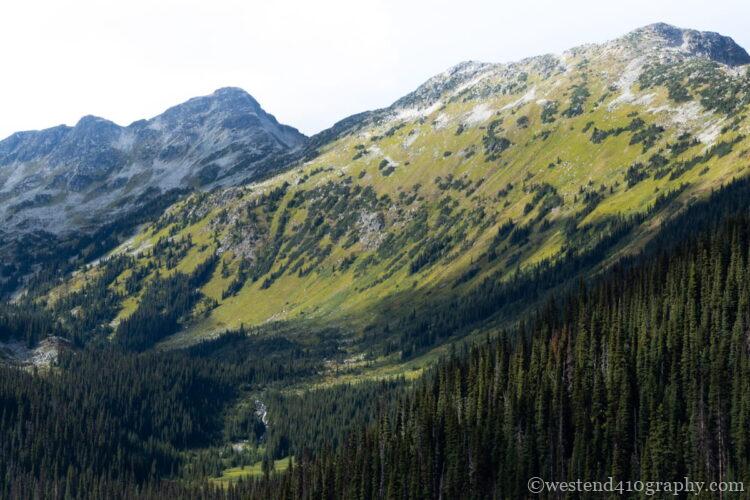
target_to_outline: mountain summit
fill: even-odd
[[[288,161],[288,155],[301,147],[307,139],[294,128],[280,124],[273,116],[265,112],[252,96],[239,88],[222,88],[209,95],[191,99],[151,119],[137,121],[126,127],[96,116],[84,116],[74,127],[60,126],[44,130],[17,133],[0,142],[0,217],[7,232],[45,231],[59,233],[93,227],[144,202],[144,198],[175,188],[205,188],[236,183],[268,174]]]
[[[640,39],[644,44],[644,48],[653,47],[666,48],[687,55],[697,57],[704,57],[729,66],[737,66],[750,63],[750,55],[730,37],[713,32],[705,32],[689,29],[683,29],[664,23],[655,23],[635,30],[625,37],[629,39]]]

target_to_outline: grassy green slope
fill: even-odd
[[[361,339],[381,317],[429,305],[436,297],[465,292],[486,276],[505,276],[571,250],[577,253],[606,233],[613,218],[645,213],[667,193],[680,193],[643,222],[635,236],[615,249],[619,253],[638,248],[666,216],[725,182],[747,174],[750,157],[749,123],[745,116],[749,76],[746,68],[728,68],[706,60],[675,57],[662,67],[663,52],[643,53],[640,39],[629,37],[601,46],[586,46],[558,56],[544,56],[509,65],[464,65],[434,79],[387,111],[373,113],[364,123],[322,146],[314,160],[262,183],[194,196],[172,207],[161,219],[115,251],[136,255],[136,264],[110,286],[122,305],[113,325],[136,310],[140,294],[128,292],[124,284],[138,273],[141,291],[157,273],[189,272],[215,252],[221,256],[215,272],[201,288],[203,295],[181,331],[164,341],[162,347],[181,346],[235,327],[294,320],[313,327],[334,321]],[[96,267],[77,274],[72,287],[96,276]],[[54,298],[72,286],[68,282],[50,294]]]

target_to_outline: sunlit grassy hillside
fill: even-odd
[[[507,65],[464,63],[436,77],[386,110],[369,113],[326,137],[311,160],[265,182],[193,196],[170,208],[156,223],[147,226],[113,253],[133,258],[109,284],[116,307],[111,324],[113,329],[137,310],[157,277],[191,273],[214,256],[218,259],[198,285],[200,296],[181,318],[179,331],[162,342],[164,346],[181,345],[231,329],[292,320],[313,326],[336,321],[362,337],[380,320],[429,306],[440,296],[462,294],[486,278],[502,280],[537,264],[584,252],[612,233],[623,219],[637,217],[637,229],[612,250],[614,256],[638,248],[657,229],[660,222],[720,185],[750,172],[750,127],[746,115],[750,92],[748,67],[732,67],[667,48],[655,34],[643,30],[606,44],[580,47],[558,56],[542,56]],[[101,265],[93,265],[50,293],[53,301],[99,276]]]

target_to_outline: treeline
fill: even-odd
[[[612,250],[628,240],[634,229],[651,216],[673,203],[678,206],[676,199],[684,189],[684,185],[674,190],[661,194],[646,212],[626,217],[616,216],[605,218],[596,223],[579,226],[574,217],[565,229],[568,242],[562,249],[561,256],[553,261],[545,260],[527,270],[505,271],[510,276],[503,280],[503,271],[496,272],[485,278],[465,293],[431,301],[428,307],[416,308],[410,313],[404,312],[389,322],[388,330],[399,332],[397,337],[387,339],[385,353],[399,352],[404,359],[411,358],[447,340],[469,332],[484,322],[501,316],[506,318],[520,315],[532,304],[544,299],[552,290],[566,288],[577,279],[594,271],[604,260],[612,255]],[[747,209],[747,201],[750,197],[750,180],[740,180],[719,189],[705,201],[695,202],[682,213],[659,229],[655,242],[648,245],[647,253],[657,251],[665,245],[695,236],[720,220]],[[499,227],[497,241],[512,240],[523,228],[506,224]]]
[[[581,283],[573,293],[550,300],[516,329],[447,359],[412,393],[400,399],[396,413],[384,412],[378,423],[353,434],[344,446],[312,458],[302,455],[290,473],[243,486],[247,495],[263,498],[517,498],[528,496],[527,479],[537,476],[550,481],[581,480],[646,480],[750,481],[750,231],[750,215],[746,208],[696,237],[634,263],[618,266],[589,287]]]
[[[23,340],[30,348],[40,340],[53,335],[64,337],[81,346],[98,334],[104,333],[101,325],[115,315],[118,308],[117,296],[112,293],[109,286],[124,269],[133,265],[133,257],[120,255],[106,260],[101,267],[101,271],[94,280],[77,290],[62,294],[52,303],[45,306],[33,296],[23,296],[15,303],[0,303],[0,341],[15,340]]]
[[[174,189],[161,194],[158,189],[152,188],[143,193],[135,203],[142,204],[139,208],[128,211],[106,225],[92,232],[79,232],[62,236],[44,232],[34,232],[0,243],[0,279],[0,298],[8,295],[21,286],[38,291],[53,285],[58,278],[62,277],[94,260],[103,256],[118,245],[132,233],[138,225],[157,218],[167,208],[189,191],[182,189]],[[30,278],[25,284],[24,278]]]

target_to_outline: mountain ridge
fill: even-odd
[[[219,183],[234,183],[263,174],[288,160],[284,156],[302,148],[307,138],[294,128],[279,124],[273,116],[265,112],[254,98],[239,88],[222,88],[207,96],[197,97],[175,106],[148,120],[139,120],[123,127],[109,120],[91,115],[84,116],[73,127],[62,125],[38,131],[17,132],[0,142],[0,214],[9,229],[15,226],[23,231],[26,226],[52,232],[80,229],[80,225],[70,222],[71,218],[84,217],[105,210],[119,212],[122,204],[129,206],[125,197],[133,198],[153,187],[163,191],[174,188],[195,187],[209,188]],[[56,199],[83,192],[87,195],[65,203],[55,203]],[[30,224],[28,219],[38,219],[37,224]]]
[[[219,101],[235,100],[246,100],[254,107],[259,109],[268,115],[274,122],[278,123],[274,116],[264,111],[256,99],[250,94],[242,88],[234,86],[226,86],[215,89],[211,94],[192,97],[178,104],[168,107],[162,112],[150,118],[141,118],[133,121],[126,125],[121,125],[105,117],[92,114],[82,115],[74,125],[60,124],[38,129],[30,129],[13,132],[0,140],[0,144],[15,138],[19,136],[23,137],[40,133],[52,132],[58,129],[62,129],[66,130],[75,128],[83,122],[104,122],[108,124],[114,125],[119,128],[128,128],[136,126],[142,123],[149,123],[164,115],[172,113],[178,112],[199,103],[203,103],[212,99]],[[285,129],[298,130],[288,125],[284,125]]]
[[[522,276],[566,262],[586,262],[593,270],[639,249],[658,231],[659,224],[732,179],[746,176],[750,129],[746,114],[750,100],[750,74],[707,57],[702,42],[713,47],[715,36],[682,35],[701,42],[679,51],[665,27],[658,24],[605,43],[580,46],[557,55],[542,55],[507,64],[464,62],[434,77],[387,108],[352,115],[310,139],[303,162],[263,181],[187,197],[112,254],[134,259],[130,268],[112,285],[119,295],[120,307],[110,326],[123,337],[136,323],[118,327],[130,317],[141,318],[141,302],[151,283],[160,283],[164,276],[192,275],[203,261],[217,266],[199,287],[201,296],[169,334],[137,344],[164,343],[164,347],[177,347],[236,328],[288,322],[343,325],[339,341],[356,357],[362,345],[377,341],[385,351],[419,352],[407,339],[393,347],[391,323],[404,321],[404,303],[417,312],[488,287],[502,289]],[[80,273],[72,282],[83,287],[103,271],[97,268]],[[138,275],[138,292],[124,292],[122,286]],[[56,288],[49,297],[53,303],[62,291]]]
[[[345,118],[311,137],[311,146],[318,146],[323,142],[350,132],[365,123],[380,120],[404,108],[414,108],[414,104],[423,104],[422,111],[430,105],[448,86],[466,84],[470,77],[488,78],[494,72],[524,65],[535,61],[552,66],[564,62],[565,57],[591,49],[612,48],[619,50],[627,50],[631,57],[639,56],[639,51],[656,52],[659,57],[694,57],[712,60],[731,68],[750,64],[750,54],[730,37],[714,32],[680,28],[667,23],[657,22],[637,28],[619,37],[600,43],[583,44],[557,53],[549,53],[532,56],[509,62],[488,62],[472,60],[462,61],[431,77],[413,91],[394,101],[391,105],[371,111],[364,111]]]

